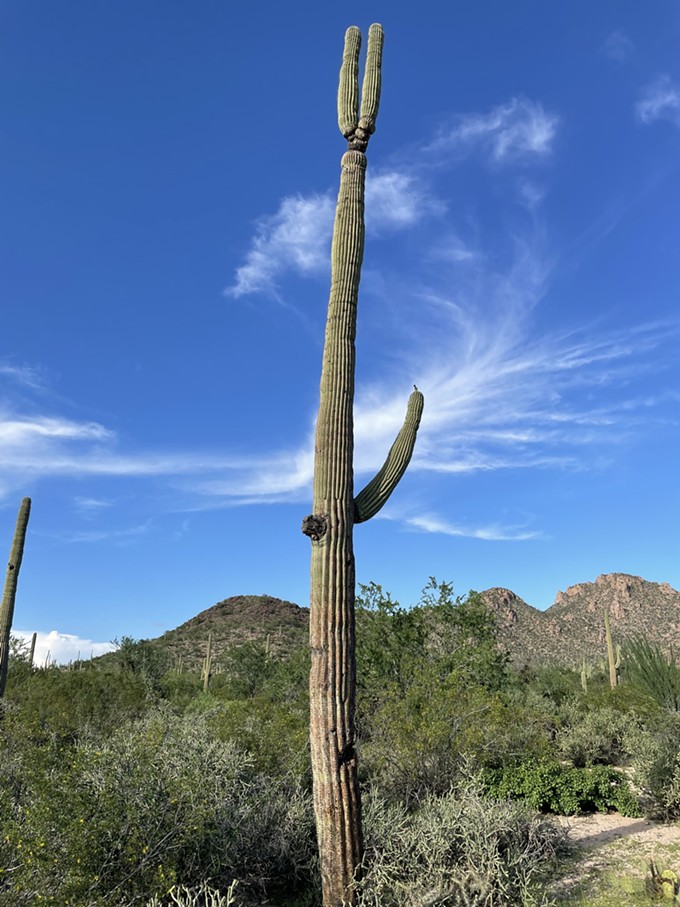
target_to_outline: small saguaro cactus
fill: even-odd
[[[620,648],[618,648],[617,655],[615,656],[614,648],[611,631],[608,612],[605,610],[604,614],[605,632],[606,641],[610,683],[611,688],[615,689],[618,683],[618,675],[617,671],[620,666]]]
[[[28,659],[29,667],[33,668],[33,664],[37,639],[37,632],[34,632],[32,635],[30,646]]]
[[[31,499],[27,497],[22,500],[19,510],[8,566],[2,601],[0,608],[0,698],[4,695],[7,676],[10,650],[10,636],[13,618],[18,578],[23,555],[25,540],[31,505]]]
[[[412,455],[423,406],[423,395],[416,388],[410,396],[405,422],[379,473],[355,498],[353,484],[353,414],[357,304],[364,243],[365,152],[376,123],[380,97],[383,29],[376,23],[370,27],[360,110],[358,76],[361,33],[355,26],[347,29],[338,90],[338,125],[349,146],[343,157],[331,252],[331,284],[323,358],[315,445],[313,513],[303,520],[303,531],[311,540],[310,646],[312,663],[310,677],[310,737],[315,811],[324,907],[355,903],[352,883],[361,864],[363,850],[355,736],[355,572],[353,548],[353,526],[372,517],[383,506],[401,478]]]
[[[208,692],[210,680],[213,672],[213,663],[212,642],[213,636],[212,631],[209,631],[206,649],[206,653],[203,664],[202,670],[203,688],[204,692]]]

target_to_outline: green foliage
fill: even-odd
[[[396,693],[385,698],[373,717],[370,730],[360,750],[360,765],[372,784],[388,797],[407,804],[417,802],[428,794],[444,794],[456,779],[482,766],[503,764],[508,759],[515,760],[523,753],[541,754],[548,749],[541,720],[529,711],[504,702],[501,696],[482,687],[468,685],[464,674],[450,674],[442,680],[436,668],[423,665],[418,677],[403,695]]]
[[[140,717],[149,709],[148,687],[143,676],[126,672],[112,673],[99,670],[87,664],[82,670],[72,671],[59,669],[55,667],[33,671],[10,672],[6,698],[8,712],[7,721],[20,733],[39,745],[44,738],[51,735],[76,739],[85,728],[105,733],[128,719]]]
[[[144,903],[152,893],[162,894],[178,882],[192,887],[210,879],[218,889],[238,877],[246,888],[275,891],[282,886],[293,891],[301,884],[308,884],[314,844],[310,800],[293,779],[271,779],[255,771],[251,757],[216,739],[205,720],[196,714],[182,719],[168,710],[160,710],[141,721],[121,727],[108,739],[84,739],[70,747],[44,747],[39,761],[7,738],[3,742],[11,756],[0,763],[0,808],[4,835],[0,852],[5,872],[1,877],[0,897],[11,897],[13,906],[33,905],[49,891],[56,903],[78,905],[121,903],[131,905]]]
[[[663,708],[680,712],[680,671],[672,651],[666,656],[659,646],[651,644],[645,637],[638,637],[626,642],[622,653],[626,667],[626,678],[628,682],[641,688]]]
[[[596,709],[582,710],[574,704],[569,708],[563,708],[563,714],[567,714],[566,721],[555,738],[559,754],[577,767],[582,767],[595,764],[618,764],[626,757],[626,743],[634,729],[639,726],[639,722],[634,716],[610,707]]]
[[[264,772],[273,777],[284,776],[291,772],[305,784],[309,782],[310,776],[309,753],[309,725],[308,704],[304,698],[300,701],[277,702],[263,696],[247,700],[228,700],[218,703],[210,699],[196,701],[189,714],[205,709],[205,718],[212,730],[219,739],[231,742],[249,753],[257,770]]]
[[[672,713],[664,716],[656,716],[653,722],[632,732],[627,745],[632,754],[632,760],[636,782],[647,801],[647,809],[650,814],[659,816],[667,820],[680,817],[680,716]]]
[[[473,783],[453,788],[442,797],[428,797],[412,812],[377,797],[370,798],[366,805],[364,820],[367,850],[367,867],[358,888],[358,907],[409,907],[416,904],[445,905],[489,904],[498,907],[525,907],[547,903],[543,884],[565,847],[565,834],[547,818],[536,816],[519,803],[489,803]]]
[[[31,669],[20,645],[11,661],[0,732],[0,869],[0,901],[21,907],[50,899],[76,907],[151,903],[153,907],[212,907],[223,902],[233,879],[239,878],[238,903],[313,904],[317,869],[309,792],[311,780],[308,732],[308,649],[290,646],[285,658],[258,641],[222,648],[206,695],[197,664],[179,674],[153,643],[124,638],[114,654],[69,668]],[[663,708],[625,668],[621,684],[611,691],[606,670],[592,673],[584,694],[578,671],[554,667],[513,669],[497,646],[494,622],[478,596],[454,597],[451,585],[430,579],[415,607],[403,608],[375,582],[361,588],[357,611],[359,679],[359,767],[363,784],[395,826],[374,834],[369,803],[366,881],[360,896],[366,905],[419,903],[420,894],[431,892],[454,904],[489,896],[489,904],[528,903],[533,883],[505,882],[515,901],[488,882],[489,876],[523,878],[513,817],[533,807],[564,812],[613,808],[636,815],[636,802],[623,778],[610,765],[632,763],[647,812],[669,818],[680,816],[680,716]],[[455,784],[463,836],[477,821],[487,838],[444,842],[431,824],[441,819],[446,836],[451,786]],[[464,779],[480,775],[497,799],[488,804]],[[410,837],[423,834],[423,848],[412,847]],[[538,818],[535,835],[551,834]],[[570,760],[572,766],[555,763],[555,755]]]
[[[483,777],[485,788],[492,797],[501,800],[523,799],[532,809],[564,815],[572,815],[590,811],[603,812],[615,810],[626,816],[640,816],[639,806],[625,777],[610,766],[595,766],[591,768],[578,768],[566,766],[548,759],[524,761],[518,764],[485,771]]]
[[[140,678],[149,695],[156,696],[160,693],[161,678],[170,670],[170,659],[168,653],[152,644],[147,640],[135,640],[128,636],[112,640],[117,647],[113,662],[124,673]]]

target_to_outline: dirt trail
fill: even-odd
[[[660,869],[673,868],[676,872],[680,872],[680,824],[666,824],[642,818],[626,818],[617,813],[573,817],[558,817],[558,822],[568,830],[570,838],[582,854],[577,864],[572,867],[569,873],[555,882],[551,893],[560,901],[579,889],[586,891],[603,875],[624,876],[645,879],[651,858],[657,863]]]

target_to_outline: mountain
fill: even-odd
[[[654,583],[632,575],[616,573],[598,576],[594,582],[576,584],[557,594],[555,601],[546,611],[540,611],[527,604],[510,590],[501,588],[488,589],[481,595],[496,618],[500,637],[516,664],[550,661],[571,666],[579,664],[583,656],[591,662],[606,658],[604,611],[608,611],[614,643],[622,643],[628,638],[640,634],[666,649],[680,640],[680,593],[666,583]]]
[[[608,610],[614,643],[622,643],[632,636],[641,634],[667,649],[680,639],[680,593],[665,583],[654,583],[629,574],[616,573],[599,576],[594,582],[576,584],[557,594],[555,601],[547,610],[541,611],[528,604],[508,588],[495,587],[480,594],[497,621],[500,644],[507,648],[515,665],[552,662],[569,666],[579,665],[584,655],[591,664],[606,658],[604,611]],[[153,644],[168,651],[173,659],[181,656],[185,667],[199,668],[203,660],[209,632],[213,633],[213,652],[217,659],[230,648],[250,641],[267,642],[272,653],[284,655],[308,642],[309,610],[291,602],[268,596],[244,596],[229,597],[155,640]]]
[[[154,644],[168,652],[173,659],[181,657],[185,668],[199,668],[205,656],[208,636],[211,631],[213,652],[217,659],[229,648],[251,642],[268,643],[272,654],[286,654],[307,642],[309,611],[291,602],[268,596],[241,595],[228,598],[205,610],[176,628],[167,632],[155,640]]]

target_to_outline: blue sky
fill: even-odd
[[[368,151],[367,232],[357,340],[356,481],[360,488],[381,464],[402,419],[413,383],[425,393],[425,411],[413,463],[383,513],[354,532],[359,582],[378,581],[404,604],[413,603],[430,575],[453,582],[458,593],[502,584],[542,609],[566,586],[617,570],[680,587],[678,532],[680,209],[680,8],[667,0],[646,6],[621,0],[454,4],[383,2],[252,4],[70,0],[4,0],[0,38],[3,328],[0,338],[0,538],[8,551],[20,498],[31,495],[33,507],[15,614],[15,629],[41,632],[41,644],[62,659],[124,635],[154,637],[231,594],[267,594],[308,602],[309,544],[299,525],[310,509],[313,440],[328,289],[330,232],[344,142],[336,124],[336,87],[345,27],[380,21],[386,32],[380,117]]]

